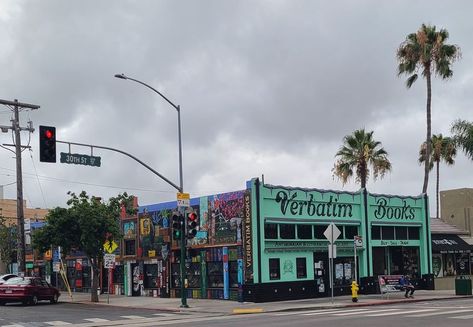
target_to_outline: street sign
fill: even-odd
[[[103,244],[103,246],[104,250],[110,254],[114,252],[118,247],[117,243],[115,241],[111,240],[107,241]]]
[[[328,250],[329,258],[333,259],[336,258],[337,258],[337,252],[336,245],[334,244],[332,244],[328,246]]]
[[[177,207],[190,207],[190,194],[188,193],[177,193]]]
[[[60,262],[54,262],[53,265],[53,272],[59,272],[60,270]]]
[[[114,267],[115,259],[115,254],[105,254],[104,257],[104,268],[106,269],[110,269]]]
[[[323,234],[328,239],[329,243],[332,243],[336,241],[341,234],[341,232],[338,228],[334,223],[331,223],[327,228]]]
[[[81,154],[65,153],[61,152],[60,155],[60,163],[75,164],[93,166],[100,167],[101,165],[101,157],[96,156],[92,156]]]
[[[362,238],[361,236],[354,236],[354,246],[357,248],[361,248],[363,247],[363,243]]]

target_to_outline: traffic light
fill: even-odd
[[[47,162],[56,163],[56,128],[48,126],[39,126],[40,136],[39,134],[40,150],[40,162]]]
[[[187,215],[187,235],[189,239],[191,239],[195,237],[197,232],[196,228],[197,226],[197,214],[194,212],[192,212]]]
[[[174,240],[181,240],[181,233],[185,232],[184,231],[184,224],[183,222],[184,218],[178,212],[174,212],[172,216],[173,239]]]

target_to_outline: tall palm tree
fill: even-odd
[[[473,160],[473,123],[463,120],[457,119],[452,125],[451,131],[453,135],[454,140],[457,146],[462,149],[467,157]]]
[[[385,173],[391,171],[391,164],[387,157],[387,152],[381,146],[381,142],[373,140],[373,131],[367,133],[364,129],[356,130],[350,135],[344,137],[342,146],[336,154],[338,158],[332,170],[333,174],[339,178],[345,185],[351,177],[356,173],[356,182],[360,182],[362,188],[366,188],[366,183],[370,174],[370,167],[372,168],[374,181],[379,177],[384,177]]]
[[[419,70],[427,83],[427,99],[426,112],[427,116],[426,157],[424,168],[424,179],[422,192],[427,193],[430,162],[431,130],[431,78],[433,73],[442,79],[447,79],[453,76],[453,72],[450,67],[453,62],[461,56],[460,48],[455,45],[444,44],[449,36],[448,30],[444,29],[437,31],[435,26],[422,24],[420,28],[416,33],[412,33],[407,36],[405,41],[401,43],[397,51],[398,67],[398,76],[404,74],[409,75],[406,85],[409,89],[417,79]]]
[[[429,162],[429,170],[433,169],[435,162],[436,170],[436,218],[439,218],[439,170],[440,162],[443,161],[448,165],[452,165],[455,163],[454,159],[457,153],[455,143],[453,138],[447,137],[443,137],[441,133],[437,135],[433,135],[431,141],[431,149],[432,149]],[[426,151],[427,147],[425,141],[421,146],[419,153],[419,163],[424,163],[426,160]]]

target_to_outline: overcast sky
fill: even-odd
[[[66,1],[0,0],[0,99],[37,104],[41,109],[20,113],[21,127],[31,120],[36,128],[30,139],[31,151],[23,151],[24,194],[29,207],[65,206],[68,191],[84,191],[107,199],[124,191],[136,195],[142,205],[175,200],[176,190],[131,159],[120,154],[96,149],[93,154],[102,157],[102,167],[39,163],[38,125],[56,126],[58,140],[109,146],[131,153],[179,185],[177,111],[157,94],[138,83],[113,78],[114,74],[122,73],[153,86],[181,108],[182,123],[184,190],[195,196],[245,189],[246,180],[264,175],[265,182],[270,184],[351,191],[358,191],[359,185],[353,182],[344,186],[332,176],[331,170],[344,136],[360,128],[371,130],[389,154],[393,169],[383,180],[368,180],[369,192],[403,195],[419,195],[422,189],[423,169],[418,163],[418,150],[426,135],[426,82],[420,78],[410,90],[405,87],[406,77],[397,77],[396,49],[409,33],[414,32],[424,23],[447,29],[451,35],[447,43],[460,45],[463,57],[453,65],[454,77],[448,81],[433,80],[432,133],[449,135],[452,122],[459,118],[473,121],[473,37],[473,3],[469,1],[275,1]],[[453,167],[441,166],[441,189],[472,187],[472,163],[460,152]],[[0,185],[4,185],[4,198],[16,198],[15,174],[15,161],[11,152],[0,148]],[[0,105],[0,125],[9,125],[12,116],[10,108]],[[429,184],[431,209],[435,200],[435,177],[432,173]],[[11,133],[0,133],[0,143],[12,143]],[[89,148],[72,146],[72,152],[90,154]],[[69,152],[67,145],[59,144],[56,152]],[[22,132],[22,145],[28,145],[28,133]]]

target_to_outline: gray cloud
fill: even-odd
[[[397,78],[395,51],[407,34],[416,31],[423,22],[448,28],[451,42],[462,46],[463,58],[453,66],[455,74],[450,82],[433,82],[433,133],[449,134],[450,123],[457,118],[472,120],[470,89],[472,78],[473,47],[470,36],[473,23],[469,16],[472,6],[468,1],[458,1],[455,6],[439,1],[398,1],[394,3],[373,1],[197,1],[77,1],[1,1],[0,8],[0,35],[3,45],[0,51],[0,98],[40,104],[42,109],[21,115],[23,125],[29,117],[36,125],[57,125],[59,139],[115,147],[132,153],[178,184],[177,117],[175,110],[155,93],[138,84],[113,78],[114,73],[123,73],[152,85],[182,109],[185,187],[193,196],[242,189],[247,179],[263,174],[269,183],[336,189],[343,186],[331,174],[335,154],[344,136],[361,127],[373,130],[390,155],[394,171],[383,180],[368,183],[369,190],[380,193],[420,194],[423,170],[417,163],[418,147],[425,137],[425,81],[421,80],[410,90],[405,89],[405,77]],[[174,189],[130,159],[117,154],[98,150],[93,153],[102,157],[102,168],[38,163],[37,132],[32,137],[32,158],[24,152],[25,193],[32,207],[65,205],[66,191],[86,191],[107,198],[123,191],[136,194],[143,204],[175,199]],[[471,163],[459,154],[457,166],[441,169],[443,188],[466,187]],[[3,148],[0,152],[0,185],[14,181],[14,159]],[[8,108],[0,108],[0,124],[9,124]],[[15,185],[5,187],[5,196],[15,198]],[[0,133],[0,142],[9,143],[10,136]],[[342,189],[356,190],[359,186],[351,182]],[[88,153],[89,149],[73,147],[73,152]],[[434,196],[434,179],[432,175],[429,195]],[[67,146],[59,145],[58,151],[68,152]]]

